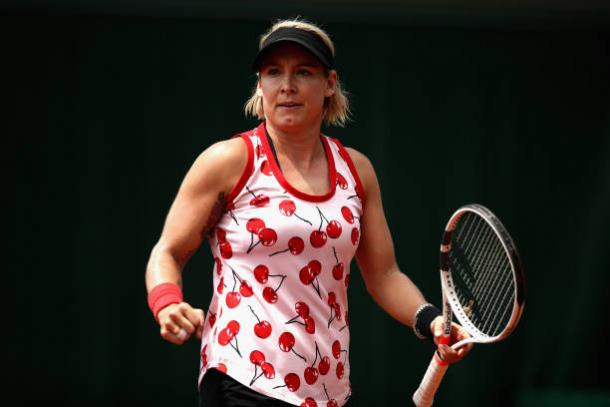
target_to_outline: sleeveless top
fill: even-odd
[[[263,123],[255,129],[239,135],[248,146],[248,164],[237,184],[227,197],[225,209],[208,241],[214,258],[213,295],[206,317],[201,346],[200,382],[208,368],[218,369],[259,393],[296,405],[311,406],[342,406],[351,395],[349,353],[349,336],[347,291],[350,273],[350,263],[356,251],[360,235],[360,218],[363,212],[363,188],[350,157],[338,140],[321,135],[327,159],[330,191],[323,195],[306,194],[292,187],[283,176],[275,159]]]

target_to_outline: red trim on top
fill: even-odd
[[[248,180],[252,174],[254,169],[254,149],[248,135],[252,132],[247,132],[234,137],[241,137],[245,142],[247,147],[248,157],[246,166],[243,172],[238,181],[231,191],[227,196],[225,200],[225,205],[227,205],[233,201],[245,186]]]
[[[360,197],[363,207],[366,197],[366,193],[358,173],[349,153],[347,152],[345,148],[339,140],[335,138],[331,138],[335,144],[339,149],[339,153],[341,157],[345,160],[349,168],[356,183],[357,192]]]
[[[270,164],[273,174],[282,187],[296,197],[307,201],[318,202],[326,201],[334,196],[336,189],[337,179],[334,158],[328,142],[327,137],[320,135],[323,144],[325,149],[327,160],[330,185],[330,189],[326,194],[320,195],[314,195],[305,193],[294,188],[284,177],[276,161],[270,146],[264,122],[258,126],[258,131],[265,153]]]

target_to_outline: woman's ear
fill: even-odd
[[[337,78],[337,72],[334,70],[330,70],[327,77],[327,84],[324,94],[325,97],[329,97],[333,96],[336,90]]]

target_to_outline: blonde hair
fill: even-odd
[[[323,121],[325,124],[343,127],[350,119],[349,101],[347,97],[347,92],[343,90],[339,80],[337,78],[334,95],[325,98],[324,104]],[[281,20],[274,24],[266,33],[261,36],[259,43],[259,47],[261,47],[266,38],[272,33],[278,29],[283,28],[295,28],[309,31],[319,36],[330,49],[334,58],[335,52],[335,48],[328,34],[319,27],[302,19],[297,18],[289,20]],[[250,97],[245,105],[245,115],[264,119],[264,115],[262,97],[257,92],[257,87],[255,86]]]

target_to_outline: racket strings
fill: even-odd
[[[514,282],[512,276],[512,267],[501,242],[492,228],[486,221],[476,215],[467,213],[460,219],[453,233],[452,246],[449,256],[451,271],[457,297],[467,318],[483,333],[490,336],[495,336],[501,333],[509,322],[512,311],[514,299]]]

